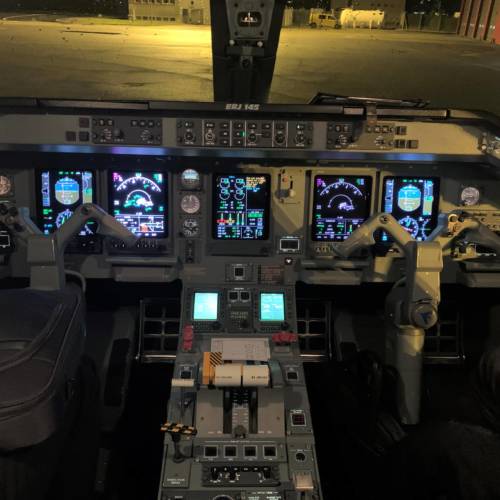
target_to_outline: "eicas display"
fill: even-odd
[[[166,204],[166,179],[163,173],[143,172],[120,172],[116,171],[111,173],[111,199],[112,215],[123,225],[139,237],[154,238],[167,236],[167,229],[165,208]]]
[[[269,191],[270,177],[266,175],[256,175],[243,174],[239,175],[221,175],[215,176],[214,189],[214,209],[213,238],[221,240],[264,240],[268,238],[269,226]]]
[[[426,178],[386,177],[384,181],[383,198],[383,211],[390,213],[396,218],[401,226],[415,239],[419,241],[425,241],[436,226],[437,221],[439,197],[439,178]],[[384,243],[390,241],[390,237],[386,233],[382,233],[381,239]]]
[[[317,175],[314,179],[314,185],[312,231],[312,241],[343,241],[370,216],[370,203],[372,187],[372,177]]]
[[[93,173],[89,171],[67,170],[50,170],[41,172],[40,198],[41,210],[41,217],[40,222],[42,231],[46,234],[50,234],[63,225],[73,214],[75,208],[82,204],[94,202]],[[89,221],[80,232],[79,236],[89,236],[94,234],[97,226],[95,222]]]

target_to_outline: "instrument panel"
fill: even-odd
[[[244,283],[291,284],[301,280],[308,283],[345,284],[398,280],[402,271],[397,249],[384,232],[377,236],[377,247],[347,259],[340,259],[333,249],[373,214],[384,211],[391,213],[415,240],[425,241],[436,226],[439,214],[458,209],[467,211],[492,230],[500,232],[500,189],[496,125],[477,115],[441,110],[376,110],[375,116],[363,108],[259,106],[257,112],[207,105],[204,111],[185,103],[181,109],[156,102],[154,111],[108,110],[68,109],[63,103],[43,111],[25,109],[21,115],[10,109],[0,117],[0,201],[28,208],[32,218],[46,235],[55,232],[80,203],[96,202],[140,238],[134,248],[98,234],[96,225],[90,221],[68,249],[68,266],[88,277],[132,281],[166,282],[180,278],[211,282],[222,277],[227,282]],[[22,247],[15,244],[15,235],[8,235],[11,245],[0,252],[11,255],[2,266],[3,275],[27,276]],[[480,260],[474,267],[488,275],[498,272],[490,251],[478,247]],[[465,268],[451,259],[445,262],[443,282],[457,282]]]
[[[344,240],[372,214],[384,211],[392,214],[414,239],[424,241],[436,226],[438,214],[460,208],[477,215],[493,231],[500,232],[500,181],[488,170],[448,164],[339,164],[326,167],[295,165],[274,167],[255,163],[233,162],[187,161],[122,157],[87,157],[31,154],[17,160],[21,168],[1,173],[10,178],[20,205],[24,197],[34,219],[44,233],[49,234],[62,225],[80,203],[92,201],[100,205],[140,238],[135,248],[129,249],[111,239],[98,235],[96,225],[90,221],[70,248],[76,267],[90,277],[107,278],[138,279],[142,272],[152,281],[167,280],[204,269],[209,277],[213,273],[225,275],[227,280],[246,282],[265,280],[277,283],[302,279],[314,282],[329,275],[333,280],[344,279],[349,275],[357,281],[392,280],[394,274],[389,267],[375,278],[366,268],[374,270],[385,260],[395,256],[390,238],[384,232],[378,236],[378,243],[387,250],[379,255],[365,254],[361,260],[353,258],[349,264],[351,271],[336,271],[335,266],[345,265],[336,256],[332,245]],[[13,265],[15,274],[25,275],[28,269]],[[451,281],[455,280],[455,267],[448,263]],[[233,270],[227,268],[228,263],[241,264]],[[159,269],[167,267],[169,274]]]

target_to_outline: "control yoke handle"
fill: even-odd
[[[403,249],[409,242],[413,241],[411,236],[398,222],[390,213],[380,213],[374,215],[369,218],[348,237],[345,241],[333,245],[334,251],[343,258],[347,258],[358,250],[375,245],[374,233],[378,230],[383,230],[392,236],[395,242]]]
[[[459,237],[464,236],[470,242],[476,243],[492,249],[498,255],[500,255],[500,236],[491,230],[484,224],[476,218],[465,212],[451,212],[439,215],[437,226],[428,239],[438,242],[443,250],[448,250]]]
[[[98,233],[106,236],[110,236],[120,240],[128,246],[133,246],[137,240],[139,238],[100,207],[91,203],[86,203],[77,208],[71,217],[57,230],[55,234],[58,247],[64,251],[65,248],[71,239],[78,234],[89,220],[94,220],[99,223]]]

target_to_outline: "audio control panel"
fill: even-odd
[[[162,120],[157,118],[117,117],[111,117],[98,117],[92,118],[92,142],[95,144],[121,144],[144,145],[162,145],[163,124]]]

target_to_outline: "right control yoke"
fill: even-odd
[[[437,309],[440,299],[440,273],[443,267],[441,247],[439,242],[428,241],[422,242],[414,240],[411,236],[398,222],[393,216],[387,213],[381,213],[373,216],[352,233],[348,239],[341,243],[334,245],[334,251],[344,258],[359,250],[375,244],[374,233],[379,230],[383,230],[390,235],[402,250],[406,258],[406,287],[404,287],[404,295],[394,305],[395,309],[391,314],[393,322],[399,325],[410,325],[420,328],[427,329],[433,326],[437,321]]]
[[[419,422],[420,404],[420,390],[423,348],[425,337],[425,331],[435,325],[438,319],[438,307],[440,300],[440,276],[443,266],[443,251],[449,253],[457,239],[465,236],[466,241],[487,246],[500,255],[500,237],[478,220],[465,213],[452,213],[440,215],[437,227],[426,241],[415,241],[390,214],[382,213],[374,215],[352,233],[346,241],[334,245],[335,252],[342,257],[347,257],[356,251],[375,244],[374,233],[379,230],[383,230],[390,235],[402,250],[406,258],[406,270],[405,277],[397,282],[386,299],[386,361],[396,367],[400,376],[402,387],[399,396],[399,410],[402,421],[407,424],[415,424]],[[458,258],[471,258],[466,253]]]
[[[380,229],[388,233],[402,250],[406,258],[406,276],[394,286],[386,299],[386,362],[397,369],[400,379],[400,388],[398,392],[398,407],[401,419],[405,424],[415,424],[419,422],[421,385],[422,357],[425,334],[425,330],[435,325],[438,319],[438,307],[440,299],[440,274],[443,267],[442,251],[439,242],[429,241],[415,241],[391,214],[381,213],[373,216],[352,233],[347,240],[334,246],[335,251],[343,257],[347,257],[357,250],[375,244],[374,233]]]

